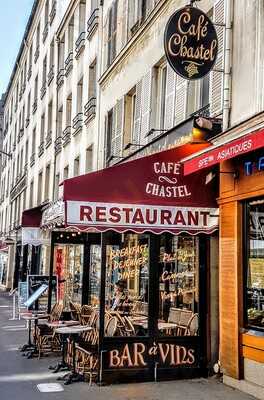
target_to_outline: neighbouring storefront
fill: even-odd
[[[58,276],[59,297],[67,308],[70,302],[91,305],[99,314],[98,356],[99,360],[98,381],[107,383],[134,380],[153,380],[200,376],[207,374],[209,365],[213,362],[212,345],[217,339],[217,315],[212,308],[217,310],[217,250],[218,210],[214,185],[205,185],[205,173],[201,172],[194,177],[184,178],[180,159],[207,146],[187,144],[128,162],[99,171],[64,181],[65,227],[52,232],[50,274]],[[122,315],[127,325],[121,329],[118,323],[114,330],[109,325],[109,315]]]
[[[260,397],[263,393],[264,381],[264,155],[263,151],[264,143],[264,130],[262,129],[244,135],[231,141],[227,136],[223,136],[218,144],[201,154],[186,161],[184,166],[186,175],[207,168],[207,172],[210,172],[211,178],[219,173],[220,179],[219,207],[220,223],[219,229],[220,251],[220,279],[219,283],[220,293],[220,358],[225,382]]]

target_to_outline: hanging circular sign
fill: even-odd
[[[175,72],[183,78],[190,80],[200,79],[209,73],[216,61],[218,49],[218,41],[216,31],[213,24],[205,13],[198,8],[187,6],[173,13],[168,22],[165,31],[164,40],[165,52],[168,62]]]

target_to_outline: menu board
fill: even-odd
[[[254,287],[261,289],[263,289],[264,287],[264,258],[250,258],[249,261],[250,268],[250,272],[251,286]]]
[[[49,285],[49,281],[50,277],[47,275],[28,275],[28,297],[32,296],[42,285],[46,285],[48,289]],[[46,289],[38,300],[37,307],[37,309],[42,310],[46,310],[48,305],[48,290],[47,291]],[[55,293],[55,297],[57,300],[57,276],[52,276],[52,293]],[[30,307],[28,308],[30,308],[34,305],[30,305]]]

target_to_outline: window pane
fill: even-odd
[[[251,202],[249,205],[249,225],[248,250],[247,281],[247,307],[248,325],[260,328],[264,328],[264,200]]]
[[[149,278],[149,237],[146,235],[126,234],[120,236],[120,244],[107,246],[106,290],[106,319],[117,318],[117,330],[116,335],[125,336],[147,335],[148,327],[148,290],[149,286],[148,282]],[[106,323],[106,336],[111,336],[107,329],[107,320]]]
[[[199,322],[198,312],[199,304],[199,238],[188,236],[175,236],[168,234],[163,234],[161,238],[159,275],[159,317],[158,328],[161,335],[179,336],[190,335],[197,335]]]
[[[90,248],[90,261],[89,282],[89,295],[88,304],[94,307],[99,307],[100,294],[100,290],[101,268],[101,246],[97,245],[91,245]]]

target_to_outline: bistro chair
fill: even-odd
[[[193,315],[193,313],[191,310],[187,310],[183,309],[181,311],[179,323],[178,330],[178,335],[184,335],[187,330],[188,325]]]
[[[71,311],[72,319],[77,321],[81,322],[81,305],[78,303],[70,301],[69,304],[70,309]]]
[[[82,326],[83,325],[89,325],[90,319],[93,312],[93,307],[88,305],[83,305],[81,308],[80,318]]]
[[[189,321],[185,331],[184,334],[184,335],[191,336],[197,336],[199,327],[199,317],[197,313],[196,313],[194,314],[193,314]]]
[[[59,351],[61,346],[59,335],[55,334],[55,329],[47,326],[47,322],[59,321],[63,310],[63,304],[56,303],[54,306],[48,319],[45,323],[38,324],[36,328],[36,345],[38,349],[38,353],[39,357],[45,352],[55,351]]]

